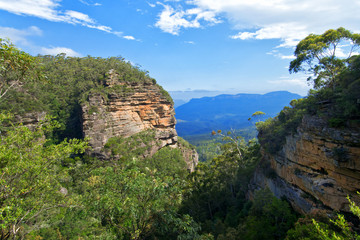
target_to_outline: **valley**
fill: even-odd
[[[329,57],[321,55],[325,51],[334,51],[341,41],[350,39],[355,48],[359,47],[360,36],[343,28],[329,30],[320,35],[311,34],[299,42],[289,68],[289,72],[311,71],[314,76],[307,79],[313,86],[306,97],[286,91],[275,91],[264,94],[225,94],[191,99],[175,108],[173,98],[149,73],[121,57],[70,57],[65,54],[32,56],[18,48],[8,40],[1,38],[0,65],[0,239],[122,239],[140,240],[191,239],[206,240],[243,239],[247,240],[338,239],[359,239],[360,129],[360,56],[350,53],[348,58]]]

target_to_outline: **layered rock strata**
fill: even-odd
[[[287,137],[286,142],[280,151],[273,155],[263,151],[262,167],[258,168],[250,185],[251,190],[259,188],[269,187],[277,197],[285,196],[292,204],[294,208],[303,213],[308,213],[315,209],[322,208],[341,211],[348,211],[348,200],[345,198],[349,195],[355,202],[360,203],[359,198],[356,192],[360,190],[360,129],[356,127],[352,129],[337,129],[329,127],[327,123],[324,119],[313,116],[305,116],[297,130],[297,134]]]
[[[30,130],[34,130],[39,123],[40,122],[44,120],[45,120],[46,114],[46,112],[28,112],[30,113],[25,113],[21,115],[16,115],[15,117],[15,121],[16,123],[20,123],[25,126],[27,126]]]
[[[179,147],[183,156],[184,159],[187,165],[188,170],[191,172],[193,172],[199,161],[199,156],[195,149],[190,149],[186,147],[179,144]]]
[[[89,95],[88,102],[82,105],[83,135],[89,139],[89,143],[91,147],[91,154],[104,159],[109,158],[109,156],[104,150],[104,146],[111,137],[129,137],[145,130],[155,130],[154,144],[146,155],[150,156],[163,147],[167,146],[178,147],[177,140],[177,133],[175,129],[176,121],[174,115],[174,110],[172,101],[164,94],[162,89],[157,85],[151,82],[134,82],[130,83],[118,81],[116,73],[110,72],[109,77],[104,84],[109,89],[113,89],[106,94],[102,93],[94,93]],[[191,170],[193,164],[197,164],[196,158],[191,159],[186,159]]]

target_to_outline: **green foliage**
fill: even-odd
[[[0,150],[0,213],[1,239],[13,238],[42,239],[210,239],[258,239],[280,239],[295,220],[287,203],[277,199],[268,193],[256,194],[253,204],[245,199],[248,183],[260,158],[260,145],[254,140],[247,142],[238,136],[239,132],[216,133],[217,137],[202,146],[203,150],[208,149],[207,162],[200,163],[195,172],[188,174],[181,150],[168,147],[163,148],[152,156],[148,157],[154,144],[155,131],[146,131],[127,138],[110,138],[104,149],[114,157],[109,161],[102,161],[81,155],[86,147],[86,143],[72,138],[81,138],[81,104],[87,104],[91,94],[99,94],[106,102],[112,95],[125,96],[134,92],[128,85],[155,84],[155,80],[149,77],[147,72],[133,66],[120,57],[105,58],[72,58],[64,55],[32,57],[18,50],[12,45],[2,41],[2,45],[15,50],[8,56],[18,56],[13,60],[1,59],[1,78],[11,84],[13,80],[21,79],[21,87],[11,87],[0,102],[0,109],[7,109],[16,114],[47,112],[59,122],[43,123],[33,131],[21,126],[11,125],[11,117],[2,114]],[[282,125],[278,129],[293,128],[302,111],[315,111],[303,102],[294,101],[278,118]],[[360,65],[354,58],[351,71],[344,73],[343,89],[354,86],[350,80]],[[47,82],[33,81],[38,75],[39,65],[48,78]],[[346,106],[342,111],[353,115],[358,110]],[[190,144],[180,138],[178,143],[184,147],[194,149]],[[357,95],[350,91],[344,102],[352,101]],[[97,113],[99,109],[89,106],[89,114]],[[165,98],[171,99],[167,92],[159,87]],[[24,62],[19,65],[5,65],[12,62]],[[322,96],[332,96],[333,93],[321,92]],[[265,229],[256,231],[260,225]],[[259,112],[252,117],[263,115]],[[74,140],[60,141],[65,138]],[[253,133],[245,132],[249,136]],[[56,125],[59,129],[54,131]]]
[[[256,141],[251,141],[247,143],[239,139],[239,145],[231,141],[221,146],[222,150],[222,154],[206,162],[200,162],[195,171],[189,175],[189,184],[188,189],[185,194],[181,212],[186,213],[193,217],[195,221],[201,223],[203,234],[210,233],[216,237],[226,232],[228,228],[236,228],[239,223],[241,212],[246,201],[245,196],[247,189],[247,184],[251,177],[257,162],[260,157],[259,146]],[[237,149],[241,150],[241,159],[240,157]]]
[[[335,81],[337,76],[346,68],[346,64],[354,51],[359,48],[360,40],[360,35],[351,33],[351,32],[341,27],[335,30],[331,29],[321,35],[311,34],[301,41],[298,44],[294,53],[296,57],[290,64],[289,71],[294,72],[304,71],[307,73],[312,73],[315,78],[313,79],[309,76],[308,81],[313,80],[315,88],[320,88],[324,86],[330,86],[334,88],[336,84]],[[347,58],[343,59],[338,58],[336,55],[337,48],[342,41],[349,41],[351,45]]]
[[[89,94],[100,94],[106,102],[111,94],[122,96],[134,93],[128,85],[141,84],[156,84],[155,80],[149,77],[147,72],[143,71],[120,58],[71,58],[61,54],[57,56],[39,56],[35,58],[18,50],[7,42],[1,40],[1,80],[8,82],[2,84],[1,94],[7,93],[0,103],[1,110],[6,109],[18,115],[46,112],[52,114],[59,122],[43,123],[32,132],[26,127],[10,125],[13,120],[9,116],[1,115],[0,168],[0,238],[59,239],[212,239],[198,234],[200,227],[189,215],[177,213],[183,197],[186,176],[188,172],[180,149],[163,148],[151,157],[146,158],[154,143],[154,131],[147,131],[128,138],[111,138],[106,145],[106,149],[114,155],[120,156],[120,161],[101,161],[80,155],[87,145],[79,140],[59,141],[65,138],[81,137],[80,127],[81,104],[86,104]],[[40,66],[48,78],[47,82],[32,81],[38,68],[32,69],[34,63]],[[13,82],[19,80],[21,88],[9,87]],[[161,92],[169,101],[171,96],[159,86]],[[90,114],[98,111],[97,107],[90,107]],[[113,72],[109,81],[107,75],[112,68]],[[187,142],[179,140],[186,147],[190,146]],[[121,85],[107,86],[117,82]],[[54,131],[55,126],[60,128]]]
[[[285,239],[288,240],[321,240],[321,238],[317,231],[315,226],[312,221],[312,218],[308,215],[307,215],[302,218],[298,219],[298,220],[295,224],[294,228],[293,228],[288,231]],[[319,221],[322,221],[318,223],[323,227],[327,226],[330,222],[325,218],[322,216],[317,216],[319,215],[315,216]]]
[[[258,138],[261,144],[267,151],[271,153],[275,153],[280,150],[284,143],[287,135],[294,134],[304,115],[307,112],[305,107],[308,101],[307,99],[301,99],[297,100],[292,100],[292,107],[286,107],[274,118],[268,118],[266,121],[257,123],[256,126],[259,132]]]
[[[269,190],[263,191],[259,191],[255,196],[253,204],[245,199],[248,183],[261,156],[259,145],[254,139],[246,143],[243,138],[237,136],[231,131],[224,133],[219,129],[217,132],[213,131],[213,135],[221,137],[223,142],[221,146],[221,154],[211,160],[199,163],[195,171],[189,175],[189,188],[185,196],[181,212],[189,214],[198,222],[201,224],[203,234],[211,233],[216,239],[284,239],[287,231],[292,227],[296,220],[296,216],[292,211],[288,203],[274,197]]]
[[[59,234],[65,239],[165,239],[198,239],[199,225],[188,215],[178,213],[178,209],[183,197],[183,192],[186,182],[184,181],[186,170],[180,153],[178,149],[164,148],[150,159],[134,160],[134,158],[124,159],[120,162],[114,161],[101,161],[94,159],[84,159],[73,163],[70,173],[73,183],[67,186],[77,200],[77,206],[67,209],[62,218],[57,220],[53,219],[55,225],[42,230],[33,232],[33,236],[40,236],[47,239],[58,239]]]
[[[180,145],[186,147],[184,148],[193,149],[194,151],[195,147],[196,146],[194,146],[187,141],[181,137],[178,136],[178,142]]]
[[[152,148],[159,143],[155,141],[155,130],[146,130],[126,138],[122,137],[118,137],[110,138],[104,147],[106,151],[109,151],[114,158],[119,159],[122,164],[127,163],[131,159],[137,162],[137,166],[143,169],[151,169],[161,174],[174,176],[175,175],[185,178],[188,172],[185,161],[179,148],[164,147],[157,151],[153,156],[149,157]],[[184,144],[182,145],[190,148],[190,144],[184,140],[180,140],[180,144]]]
[[[258,118],[258,119],[262,116],[267,115],[263,112],[261,111],[257,111],[255,112],[254,112],[248,120],[250,121],[254,118]],[[260,121],[259,119],[258,121]]]
[[[311,34],[299,43],[295,51],[296,59],[290,63],[290,72],[306,71],[314,74],[314,86],[317,91],[311,90],[307,98],[299,100],[294,100],[290,103],[291,107],[286,107],[274,118],[269,119],[256,125],[259,132],[259,140],[268,152],[273,153],[279,151],[285,142],[285,137],[295,133],[297,128],[305,114],[321,116],[327,120],[330,127],[339,128],[351,124],[351,121],[359,122],[360,116],[360,106],[359,102],[360,90],[360,56],[351,56],[352,51],[359,47],[360,41],[360,35],[351,33],[343,28],[335,30],[328,30],[324,34],[320,35]],[[346,39],[352,43],[348,57],[344,59],[340,59],[336,57],[336,50],[339,44]]]
[[[317,221],[313,219],[313,223],[319,236],[321,240],[352,240],[356,240],[360,239],[360,235],[353,231],[343,215],[339,214],[337,214],[337,216],[336,220],[330,220],[332,224],[333,224],[339,229],[338,231],[334,231],[328,228],[330,227],[326,225],[325,226],[321,226]],[[349,197],[347,197],[350,204],[350,211],[360,219],[360,208],[352,201],[351,201]]]
[[[81,127],[81,104],[87,103],[90,94],[100,94],[106,102],[109,95],[114,94],[120,96],[125,96],[134,92],[129,86],[132,84],[156,84],[155,80],[149,76],[147,72],[133,66],[121,57],[99,58],[89,56],[81,58],[73,57],[66,57],[64,53],[56,56],[41,56],[33,57],[28,54],[18,50],[9,42],[1,40],[0,57],[0,95],[7,93],[5,98],[0,101],[0,109],[7,110],[17,115],[22,115],[29,112],[45,112],[50,115],[54,116],[61,126],[54,134],[54,138],[59,141],[66,138],[82,138]],[[121,84],[107,87],[107,80],[110,70],[113,70],[111,82]],[[159,86],[160,91],[167,99],[171,99],[166,91]],[[40,77],[44,79],[46,75],[47,81],[33,81]],[[14,88],[21,83],[21,87]]]
[[[164,89],[163,88],[162,86],[158,85],[159,89],[160,89],[160,93],[172,104],[174,104],[173,100],[169,93]],[[154,79],[153,80],[156,82]]]
[[[144,159],[145,160],[138,163],[145,168],[153,169],[159,173],[157,174],[172,176],[178,176],[184,179],[188,173],[186,164],[180,149],[168,147],[164,147],[155,153],[152,157]]]
[[[34,80],[41,77],[41,75],[37,66],[38,63],[36,59],[30,55],[16,48],[10,41],[6,40],[0,38],[0,100],[4,100],[9,91],[17,87],[21,84]]]
[[[116,137],[110,138],[104,147],[106,151],[110,151],[113,157],[117,157],[123,160],[132,159],[135,157],[142,156],[148,151],[149,151],[153,144],[158,144],[154,140],[155,134],[155,130],[146,130],[141,132],[140,132],[129,137]]]
[[[194,146],[199,155],[199,161],[203,162],[212,160],[215,157],[222,154],[221,145],[225,143],[220,135],[214,135],[207,133],[209,134],[203,134],[187,136],[184,138],[188,141]],[[248,128],[232,130],[233,134],[240,136],[246,141],[256,138],[257,132],[254,126]]]
[[[199,156],[199,161],[202,162],[210,161],[214,158],[221,154],[221,150],[220,143],[218,143],[216,139],[211,139],[213,140],[203,140],[197,143],[196,146],[196,151],[198,152]]]
[[[135,168],[127,169],[118,169],[111,166],[106,168],[99,168],[93,171],[87,182],[87,192],[84,197],[89,200],[86,204],[94,214],[94,217],[110,228],[118,238],[133,239],[142,239],[157,234],[157,230],[158,221],[168,221],[172,222],[173,227],[184,224],[183,220],[190,222],[180,231],[181,233],[197,234],[191,227],[191,220],[184,215],[184,219],[176,218],[176,206],[181,202],[181,191],[178,187],[177,179],[167,178],[165,182],[161,178],[154,176],[152,172],[144,173]],[[167,229],[168,234],[176,229]]]
[[[298,221],[293,229],[289,230],[287,234],[286,240],[293,240],[297,239],[306,240],[351,240],[360,239],[360,235],[354,230],[359,228],[347,222],[343,214],[336,214],[336,218],[332,219],[328,217],[328,214],[323,214],[325,215],[306,216]],[[358,218],[360,218],[360,209],[348,196],[347,198],[350,204],[350,211]]]
[[[265,239],[282,239],[286,236],[286,232],[292,227],[296,220],[296,215],[292,212],[290,207],[288,203],[273,196],[269,189],[265,189],[259,191],[255,193],[253,204],[246,219],[244,223],[240,228],[240,232],[241,236],[245,239],[256,239],[260,240]]]
[[[255,139],[249,140],[248,145],[246,143],[244,138],[236,135],[236,131],[229,131],[225,134],[223,134],[221,130],[218,130],[217,133],[213,130],[212,135],[218,135],[222,137],[223,144],[221,147],[223,154],[222,154],[225,158],[230,159],[237,159],[237,161],[240,166],[240,168],[244,168],[244,169],[250,166],[253,166],[256,161],[255,157],[253,162],[249,159],[248,159],[246,154],[244,153],[252,146],[256,146],[257,144],[256,140]]]
[[[63,210],[61,209],[73,204],[71,199],[65,197],[66,194],[61,192],[62,187],[68,176],[66,169],[61,167],[61,163],[71,156],[71,154],[83,152],[86,146],[84,142],[77,140],[64,141],[57,145],[47,144],[45,133],[52,130],[56,124],[53,122],[44,122],[33,131],[21,125],[5,126],[6,130],[1,132],[0,147],[0,214],[0,219],[1,239],[20,238],[35,229],[40,228],[45,224],[49,224],[49,215],[57,215]],[[0,124],[3,129],[4,120],[8,119],[9,115],[0,114]]]
[[[270,118],[263,122],[256,123],[259,133],[258,137],[260,142],[268,152],[275,153],[280,150],[284,143],[286,136],[294,134],[302,119],[305,114],[312,115],[316,115],[325,119],[328,123],[329,127],[338,128],[359,124],[360,118],[360,100],[358,100],[360,95],[360,56],[354,56],[348,59],[348,65],[336,77],[336,89],[325,86],[318,90],[311,90],[306,98],[292,101],[290,107],[286,107],[274,118]]]

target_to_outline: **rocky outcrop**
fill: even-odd
[[[20,123],[25,126],[27,126],[30,130],[34,130],[38,125],[40,122],[45,120],[46,116],[46,112],[29,112],[21,115],[16,115],[15,117],[15,121],[16,123]]]
[[[179,144],[179,147],[181,151],[183,157],[187,165],[188,170],[191,172],[193,172],[199,161],[199,156],[195,149],[192,149],[182,145],[183,144]]]
[[[285,196],[292,204],[294,208],[301,212],[306,213],[319,208],[329,208],[333,210],[348,211],[348,202],[346,198],[349,194],[352,200],[359,203],[359,198],[356,192],[360,190],[360,131],[359,127],[344,129],[337,129],[329,127],[326,121],[320,117],[312,116],[305,116],[297,130],[295,135],[287,137],[286,142],[280,151],[273,155],[263,151],[263,157],[261,165],[256,171],[255,175],[249,186],[253,190],[260,188],[269,187],[277,197]]]
[[[149,157],[164,146],[178,147],[177,142],[177,133],[175,129],[176,119],[175,121],[173,104],[168,95],[159,86],[152,82],[122,82],[119,78],[117,73],[111,71],[107,80],[104,82],[105,90],[101,92],[89,94],[88,101],[82,105],[83,136],[89,138],[89,143],[91,147],[91,154],[104,159],[109,158],[109,155],[104,150],[104,146],[111,137],[129,137],[137,133],[147,130],[152,130],[155,132],[154,137],[154,143],[147,153]],[[189,169],[194,168],[189,165]]]

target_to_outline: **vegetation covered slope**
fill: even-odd
[[[259,132],[259,140],[266,150],[272,153],[277,152],[285,142],[285,137],[296,132],[297,128],[305,114],[316,115],[324,118],[328,122],[329,126],[337,128],[346,127],[359,126],[360,118],[360,57],[357,55],[352,55],[352,51],[358,47],[360,43],[360,38],[359,34],[352,34],[346,30],[342,28],[336,30],[330,30],[321,35],[310,35],[299,43],[295,52],[296,58],[290,65],[290,71],[295,72],[303,70],[312,72],[314,76],[307,79],[313,82],[314,89],[310,91],[308,96],[303,99],[295,100],[290,103],[291,107],[285,107],[275,118],[271,118],[257,125]],[[350,41],[353,45],[347,58],[338,58],[336,55],[336,47],[343,41]]]
[[[118,160],[102,161],[82,155],[87,146],[83,140],[60,140],[66,137],[71,138],[77,135],[70,130],[75,131],[76,108],[88,91],[96,91],[103,89],[97,78],[107,73],[91,75],[95,72],[80,64],[102,62],[127,65],[118,59],[70,58],[63,56],[34,58],[16,50],[10,53],[11,59],[4,54],[7,45],[1,49],[1,90],[9,89],[1,100],[1,110],[10,110],[16,114],[35,111],[45,111],[55,116],[61,124],[49,120],[37,123],[33,131],[14,122],[11,114],[0,114],[0,239],[225,239],[336,239],[359,238],[344,221],[334,225],[325,218],[324,223],[314,224],[306,216],[296,223],[298,215],[292,211],[286,200],[277,199],[266,189],[256,193],[252,202],[246,198],[248,182],[260,158],[259,145],[256,141],[245,142],[240,138],[224,135],[226,143],[221,146],[221,155],[199,165],[191,175],[184,169],[178,149],[164,148],[150,158],[140,160],[137,156],[142,149],[136,147],[138,138],[112,139],[108,145],[109,151],[122,155]],[[322,96],[331,96],[339,102],[353,102],[358,96],[359,57],[353,57],[346,63],[346,67],[339,75],[337,92],[325,87],[313,94],[317,101]],[[335,119],[333,124],[357,124],[358,106],[331,104],[334,110],[328,117]],[[42,58],[43,67],[52,66],[44,75],[47,80],[32,71],[39,66],[31,64],[20,73],[22,54],[32,62]],[[271,131],[284,133],[279,116],[259,127],[266,134]],[[300,108],[302,100],[287,111],[296,113],[298,109],[312,110],[311,106]],[[141,74],[130,67],[139,78],[152,81],[145,73]],[[316,113],[328,114],[315,106]],[[139,138],[146,140],[150,135],[144,133]],[[75,71],[69,63],[82,67]],[[72,80],[62,77],[62,73],[72,76]],[[263,137],[264,146],[268,143]],[[353,207],[354,211],[359,212],[358,208]],[[284,118],[291,116],[284,113]],[[50,62],[47,66],[46,59]]]
[[[25,53],[18,50],[8,42],[2,40],[2,50],[4,66],[1,70],[2,84],[4,83],[3,89],[9,89],[5,96],[1,98],[0,105],[0,109],[10,111],[18,115],[22,115],[29,112],[45,112],[54,117],[61,124],[61,128],[56,131],[56,138],[60,139],[77,137],[82,138],[80,122],[81,103],[87,101],[88,93],[98,92],[105,96],[111,92],[108,91],[126,92],[128,88],[120,86],[116,88],[105,88],[104,83],[110,70],[112,69],[119,73],[119,81],[129,84],[136,82],[144,83],[148,82],[152,83],[156,83],[155,79],[151,78],[147,72],[133,66],[121,57],[97,58],[88,56],[83,58],[71,57],[67,57],[63,54],[55,56],[42,56],[32,57]],[[171,99],[167,92],[158,86],[164,95]],[[23,65],[25,60],[29,66]],[[20,67],[14,68],[15,65]],[[20,68],[22,65],[24,69]]]

